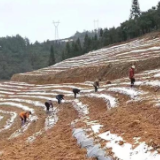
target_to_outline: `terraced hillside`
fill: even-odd
[[[77,160],[81,159],[116,160],[114,159],[125,160],[159,160],[160,158],[160,76],[160,69],[148,70],[142,72],[136,73],[136,82],[134,88],[130,88],[129,79],[120,72],[122,78],[112,80],[110,84],[106,84],[106,78],[101,82],[98,92],[94,92],[93,81],[78,82],[78,74],[80,79],[82,74],[90,74],[92,70],[87,70],[92,64],[93,71],[98,77],[102,76],[98,73],[100,61],[105,62],[115,61],[112,65],[113,67],[120,64],[124,67],[132,63],[133,60],[137,61],[135,66],[138,66],[138,60],[144,60],[149,62],[154,57],[158,59],[153,62],[152,68],[158,66],[159,50],[158,43],[160,38],[150,39],[145,38],[122,45],[118,47],[113,46],[108,50],[104,49],[90,53],[86,55],[72,59],[69,59],[61,63],[54,65],[47,69],[43,69],[29,73],[17,75],[13,77],[12,81],[4,82],[0,83],[0,139],[1,143],[0,148],[0,159],[5,160],[18,160],[22,159],[29,160],[37,160],[41,159],[48,160],[52,159],[59,160]],[[59,79],[58,74],[66,76],[70,74],[71,70],[75,70],[76,76],[74,82],[58,84],[58,80],[52,79],[53,73],[58,72],[55,78]],[[21,128],[20,119],[18,115],[22,110],[28,110],[32,112],[28,122]],[[54,107],[48,115],[46,114],[44,104],[45,100],[53,100]],[[61,104],[57,104],[56,95],[61,93],[65,95],[65,99]],[[79,88],[81,91],[76,100],[72,92],[73,88]],[[42,75],[56,81],[49,84],[37,84],[39,83],[49,83],[51,80],[44,79],[40,79]],[[94,60],[94,53],[97,58],[101,53],[100,59]],[[148,64],[142,63],[141,70]],[[107,54],[101,54],[102,50],[109,54],[107,59]],[[86,73],[82,72],[81,68],[86,68]],[[21,82],[24,79],[32,83]],[[126,52],[127,46],[130,47],[130,51]],[[140,49],[143,45],[148,49]],[[128,67],[127,69],[125,74],[128,75]],[[80,66],[82,61],[86,63]],[[79,66],[74,68],[75,63]],[[76,62],[71,63],[74,59]],[[102,70],[101,74],[105,75]],[[117,58],[119,54],[121,58]],[[117,55],[112,57],[115,53]],[[121,52],[117,52],[121,49]],[[96,68],[96,62],[98,63]],[[80,70],[78,73],[78,67]],[[36,84],[32,84],[34,81]]]
[[[13,75],[12,80],[15,81],[20,81],[24,82],[37,84],[52,83],[65,83],[91,81],[95,80],[95,77],[101,77],[104,81],[106,78],[111,80],[117,78],[123,77],[127,75],[128,68],[132,63],[136,63],[137,70],[138,72],[143,71],[147,69],[154,69],[160,66],[160,40],[159,33],[154,33],[131,41],[105,48],[95,51],[86,54],[78,57],[68,59],[57,64],[52,66],[31,72]]]

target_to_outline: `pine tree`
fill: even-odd
[[[139,17],[141,14],[138,0],[133,0],[132,4],[131,15],[130,14],[130,19],[133,19]]]
[[[63,51],[62,54],[62,60],[65,60],[65,51]]]
[[[50,51],[49,64],[50,65],[52,65],[56,63],[55,60],[55,58],[53,46],[52,44]]]
[[[83,44],[83,51],[84,53],[88,53],[89,50],[90,52],[91,46],[91,39],[86,32]]]
[[[103,29],[101,27],[100,31],[99,35],[100,33],[100,37],[104,36],[103,35]]]
[[[78,47],[78,55],[81,55],[82,53],[82,48],[81,43],[79,37],[76,41],[76,43]]]
[[[65,58],[70,58],[72,54],[71,53],[71,49],[70,42],[67,42],[65,48]]]

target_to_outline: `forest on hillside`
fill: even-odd
[[[152,8],[145,12],[141,12],[140,14],[136,14],[137,10],[134,10],[136,16],[120,24],[120,26],[116,28],[114,27],[110,28],[100,29],[96,31],[86,31],[82,33],[76,32],[76,34],[69,38],[67,43],[61,40],[57,41],[50,41],[48,40],[42,43],[36,42],[31,44],[28,38],[24,38],[19,35],[14,36],[10,37],[10,36],[0,38],[0,79],[10,79],[13,74],[31,71],[49,66],[68,58],[79,56],[91,51],[116,43],[121,42],[135,38],[154,31],[158,31],[160,28],[160,1],[157,6]]]
[[[55,43],[52,41],[47,41],[42,43],[36,42],[34,44],[30,43],[28,38],[23,38],[19,35],[18,35],[10,37],[9,36],[1,38],[0,39],[0,79],[10,79],[13,74],[31,71],[41,68],[46,67],[52,64],[50,61],[51,47],[52,46],[57,49],[55,56],[57,62],[62,60],[62,56],[61,54],[65,46],[65,43]]]
[[[160,1],[157,6],[152,8],[145,12],[140,13],[139,8],[136,8],[136,6],[132,6],[133,8],[133,12],[132,14],[137,16],[135,16],[130,18],[126,21],[120,24],[120,26],[116,28],[114,27],[110,28],[100,29],[94,33],[97,33],[91,36],[86,31],[83,41],[80,46],[79,39],[80,38],[76,38],[78,39],[72,42],[68,42],[66,45],[64,53],[65,53],[65,58],[68,58],[87,53],[88,52],[94,50],[111,45],[115,43],[126,41],[131,39],[136,38],[150,32],[159,31],[160,27]]]

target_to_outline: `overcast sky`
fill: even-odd
[[[52,21],[60,21],[59,30],[59,38],[64,38],[68,37],[72,35],[77,31],[81,32],[85,30],[94,30],[94,20],[99,20],[98,26],[103,28],[117,26],[122,22],[129,18],[132,0],[0,0],[0,37],[9,36],[20,34],[21,36],[29,38],[31,42],[35,42],[36,40],[40,42],[47,40],[47,39],[52,40],[55,38],[55,29]],[[140,6],[141,11],[145,11],[152,7],[157,5],[159,0],[139,0]]]

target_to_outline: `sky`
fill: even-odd
[[[55,39],[55,27],[53,22],[60,22],[58,28],[58,38],[66,38],[72,36],[77,31],[82,32],[85,30],[93,31],[95,27],[104,28],[116,27],[129,18],[132,0],[0,0],[0,37],[11,36],[15,36],[17,33],[23,37],[27,37],[33,43],[36,41],[42,42],[47,40],[51,40]],[[152,7],[157,5],[159,0],[139,0],[140,7],[141,11],[146,11]],[[94,21],[99,21],[95,23]]]

